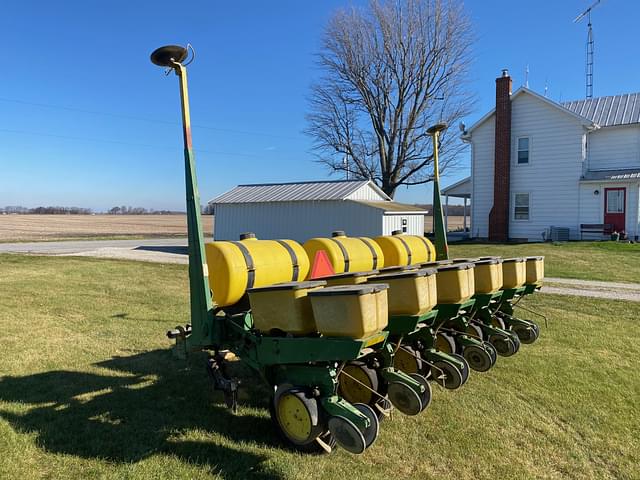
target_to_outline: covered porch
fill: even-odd
[[[471,185],[471,178],[467,177],[441,190],[441,195],[443,195],[445,200],[444,205],[445,227],[451,240],[468,238],[471,227],[470,222]],[[450,221],[450,214],[454,207],[453,204],[450,209],[449,197],[463,199],[462,210],[462,225],[456,225],[452,225]],[[455,215],[456,219],[460,215]],[[451,214],[451,218],[455,217]],[[460,226],[463,228],[460,231]],[[459,207],[457,204],[455,207]]]

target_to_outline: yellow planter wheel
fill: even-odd
[[[394,359],[394,367],[408,374],[419,373],[422,371],[423,365],[422,361],[419,357],[418,352],[411,347],[401,345],[399,349],[395,352]]]
[[[380,398],[376,393],[379,387],[378,377],[375,370],[367,366],[364,362],[356,361],[346,364],[339,377],[339,394],[347,401],[352,404],[359,403],[370,405],[374,405]]]
[[[295,447],[316,447],[315,439],[323,433],[324,429],[319,420],[320,418],[316,398],[308,398],[302,389],[289,386],[283,386],[277,390],[272,402],[272,417],[279,429],[283,437]]]
[[[497,315],[493,315],[491,319],[491,325],[497,328],[504,330],[508,329],[505,325],[504,321],[499,317]]]
[[[449,335],[440,331],[436,336],[434,345],[437,350],[444,353],[449,354],[456,354],[456,347],[455,340]]]
[[[466,329],[466,333],[473,338],[475,338],[479,340],[484,340],[484,336],[481,328],[477,325],[473,324],[469,324]]]

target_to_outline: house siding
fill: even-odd
[[[495,133],[495,120],[494,116],[481,123],[474,131],[472,139],[472,166],[471,170],[472,186],[471,221],[471,236],[478,238],[488,238],[488,229],[489,213],[493,204],[494,151]]]
[[[640,199],[640,185],[636,183],[591,182],[585,182],[580,185],[580,224],[599,224],[604,223],[604,214],[605,188],[626,188],[625,228],[629,238],[638,238],[640,235],[640,211],[639,207]],[[584,234],[583,239],[600,239],[602,236],[595,234]],[[598,195],[594,194],[595,190],[599,191]]]
[[[512,111],[512,141],[511,196],[509,237],[513,239],[527,239],[531,241],[541,241],[543,232],[552,226],[570,228],[570,238],[575,239],[579,238],[579,180],[583,171],[583,158],[582,138],[584,129],[578,120],[571,115],[551,106],[529,94],[524,93],[513,100]],[[514,198],[516,193],[528,193],[530,197],[530,220],[514,220]],[[529,137],[530,147],[529,164],[517,165],[517,141],[518,137]]]
[[[350,236],[376,236],[382,234],[383,212],[378,209],[354,202],[338,200],[329,201],[277,202],[230,204],[216,204],[214,235],[215,240],[237,240],[240,234],[246,232],[254,232],[258,238],[265,239],[287,238],[302,242],[314,237],[327,237],[335,230],[343,230]]]
[[[589,135],[588,156],[588,164],[590,170],[605,170],[635,168],[640,168],[640,127],[634,126],[607,127],[594,131]]]

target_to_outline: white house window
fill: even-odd
[[[529,220],[530,211],[530,207],[529,203],[530,199],[528,193],[515,193],[515,199],[514,220]]]
[[[517,164],[529,164],[530,146],[530,141],[529,137],[520,137],[517,141]]]

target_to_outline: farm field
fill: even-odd
[[[71,239],[114,239],[186,236],[186,216],[182,215],[0,215],[0,242],[14,242],[47,241]],[[463,216],[450,216],[448,226],[450,231],[461,230],[463,225]],[[213,227],[213,216],[205,215],[203,219],[203,227],[206,234],[211,234]],[[425,217],[425,231],[430,232],[432,228],[432,217]]]
[[[0,242],[43,241],[70,239],[86,239],[99,238],[103,239],[186,236],[186,215],[0,215]],[[210,234],[212,230],[212,216],[202,216],[204,222],[203,227],[206,233]]]
[[[538,294],[525,303],[549,317],[549,328],[543,328],[540,341],[508,359],[501,358],[489,373],[475,373],[460,391],[444,391],[434,386],[433,404],[417,418],[397,414],[382,423],[379,441],[362,456],[352,456],[338,449],[333,455],[307,456],[286,450],[272,430],[267,409],[268,389],[252,386],[253,377],[245,374],[238,416],[224,409],[221,396],[211,390],[201,355],[193,355],[187,363],[172,358],[164,331],[188,320],[187,266],[96,259],[0,255],[0,325],[5,353],[0,369],[0,478],[201,479],[342,479],[415,478],[502,479],[541,478],[551,479],[640,478],[640,411],[632,399],[640,389],[640,371],[635,367],[640,350],[640,304]]]
[[[448,231],[462,231],[464,223],[464,216],[449,216],[447,225]],[[433,216],[425,216],[425,232],[431,232],[433,228]],[[470,219],[467,215],[467,229],[469,226]]]

